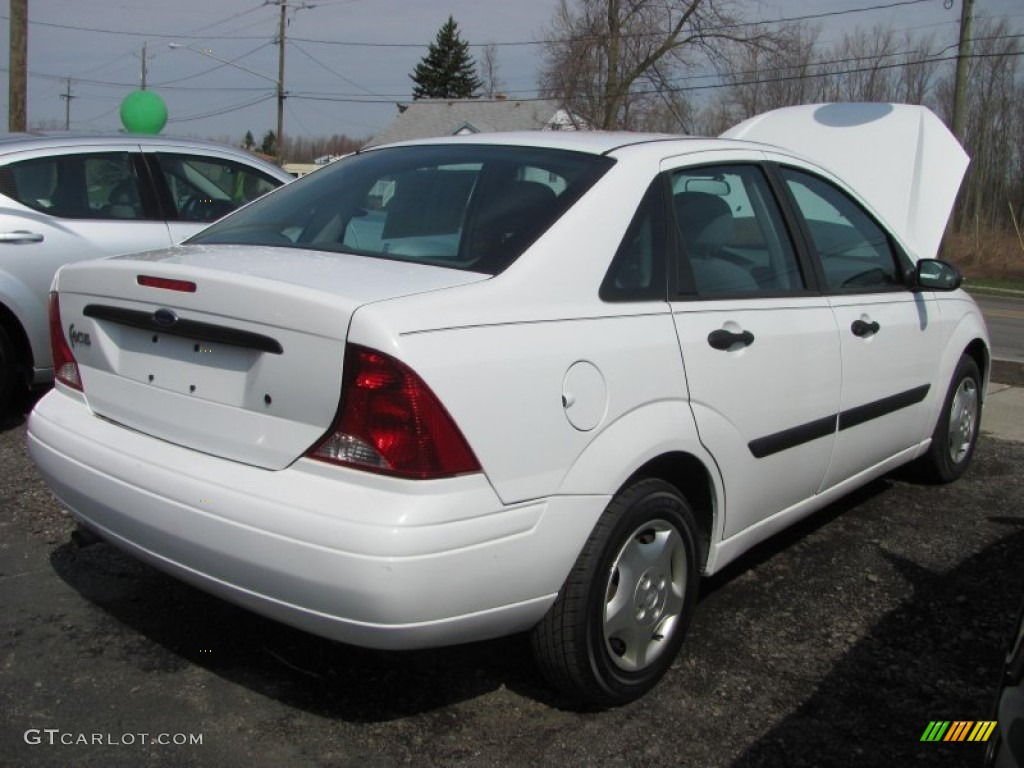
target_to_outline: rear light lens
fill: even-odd
[[[386,474],[417,479],[432,479],[480,471],[480,465],[461,432],[438,399],[417,374],[396,359],[374,350],[350,344],[347,349],[339,413],[330,431],[307,455],[311,458]]]
[[[63,333],[59,307],[59,298],[57,292],[51,292],[49,298],[49,323],[51,347],[55,378],[62,383],[78,391],[82,391],[82,385],[78,365]]]

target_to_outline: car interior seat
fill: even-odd
[[[541,232],[550,220],[552,210],[557,198],[555,192],[545,184],[533,181],[516,180],[498,190],[501,194],[494,194],[478,214],[474,236],[474,250],[486,264],[488,271],[498,271]]]
[[[124,179],[113,187],[108,197],[108,204],[105,210],[105,215],[111,218],[120,219],[137,219],[141,217],[141,207],[137,189],[135,185],[131,179]]]
[[[677,225],[691,266],[698,294],[713,294],[755,291],[758,287],[757,282],[749,272],[724,256],[723,250],[732,243],[734,232],[734,221],[729,204],[719,196],[703,192],[682,192],[674,196]]]

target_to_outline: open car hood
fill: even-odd
[[[840,177],[876,210],[910,250],[914,259],[935,257],[969,160],[958,141],[934,113],[922,106],[882,103],[834,103],[781,108],[746,120],[723,133],[722,137],[770,144],[804,156]]]

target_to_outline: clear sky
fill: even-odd
[[[148,86],[166,99],[171,119],[164,133],[239,141],[247,129],[257,137],[276,126],[276,102],[278,5],[256,0],[29,0],[29,50],[28,123],[52,122],[52,127],[64,127],[66,78],[70,77],[72,130],[119,130],[118,107],[124,96],[139,85],[145,43]],[[285,134],[371,136],[395,116],[395,102],[411,99],[412,83],[408,76],[449,14],[454,15],[465,39],[475,46],[498,43],[499,80],[511,97],[535,97],[538,45],[558,0],[450,0],[446,3],[411,0],[289,0],[285,75]],[[899,4],[890,0],[752,0],[738,3],[747,21],[762,21],[888,6],[820,18],[811,22],[821,26],[823,44],[841,37],[845,30],[890,23],[898,30],[933,32],[937,40],[952,43],[956,38],[962,0],[923,0]],[[975,16],[1007,16],[1019,31],[1024,30],[1024,0],[976,0]],[[0,10],[3,39],[8,39],[10,25],[7,7]],[[7,115],[7,66],[3,66],[1,105]],[[229,67],[196,51],[237,63]]]

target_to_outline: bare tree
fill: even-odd
[[[762,43],[758,33],[740,24],[731,10],[737,3],[732,0],[560,0],[547,31],[539,85],[543,95],[563,100],[569,108],[593,127],[605,129],[631,128],[643,122],[643,114],[656,105],[668,106],[659,94],[671,89],[672,78],[694,64],[720,61],[725,42]]]
[[[1010,208],[1020,209],[1024,202],[1021,197],[1023,181],[1020,174],[1023,169],[1020,121],[1022,116],[1021,103],[1024,87],[1020,79],[1021,56],[1024,51],[1020,36],[1003,20],[978,20],[975,25],[969,66],[964,144],[971,159],[966,182],[960,196],[956,220],[960,230],[1010,226]],[[941,81],[940,102],[947,116],[952,113],[952,76]]]
[[[729,86],[718,95],[715,111],[717,115],[715,122],[716,133],[741,120],[772,109],[820,100],[821,86],[819,71],[820,64],[817,46],[819,28],[799,24],[783,26],[771,33],[772,46],[735,46],[728,59],[729,66],[722,74],[722,78]],[[767,38],[769,33],[764,32],[762,37]]]
[[[933,36],[929,35],[916,38],[911,32],[905,32],[901,46],[904,52],[901,59],[902,66],[897,71],[897,86],[896,100],[903,103],[918,104],[929,104],[933,99],[934,81],[936,70],[934,59],[940,55]]]
[[[492,42],[485,45],[481,52],[478,64],[478,77],[482,84],[482,91],[486,98],[494,98],[502,89],[502,84],[499,74],[498,49],[496,44]]]

